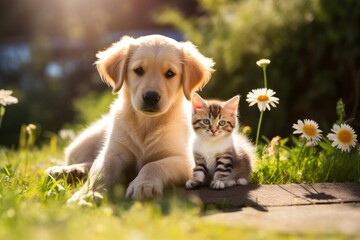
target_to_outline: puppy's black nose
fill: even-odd
[[[150,106],[156,105],[159,101],[161,97],[160,96],[157,92],[152,91],[148,91],[143,94],[143,99],[144,103]]]

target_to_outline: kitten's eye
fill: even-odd
[[[175,76],[175,73],[173,71],[169,70],[165,73],[165,77],[168,79],[169,79]]]
[[[203,119],[203,123],[206,125],[210,125],[210,120],[208,119]]]
[[[142,67],[137,67],[139,68],[134,69],[134,72],[139,76],[143,76],[144,75],[144,71]]]
[[[218,123],[219,126],[225,126],[226,125],[226,121],[224,120],[220,120]]]

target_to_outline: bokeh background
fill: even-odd
[[[124,35],[137,36],[158,33],[180,40],[191,40],[206,56],[214,58],[216,73],[200,95],[207,97],[225,99],[241,94],[240,117],[241,123],[256,129],[259,113],[256,107],[249,107],[245,100],[248,92],[255,88],[263,87],[262,70],[254,63],[261,58],[271,58],[271,63],[268,67],[268,86],[277,92],[276,96],[280,98],[280,106],[264,114],[262,134],[270,138],[277,135],[288,137],[292,132],[291,125],[299,119],[309,118],[318,122],[323,131],[327,133],[337,119],[335,107],[338,100],[342,98],[346,106],[347,119],[359,134],[360,60],[360,0],[294,0],[288,1],[276,0],[102,0],[14,0],[0,2],[0,89],[13,90],[20,103],[7,107],[0,133],[0,145],[17,147],[21,124],[35,123],[39,130],[39,145],[63,128],[79,129],[108,110],[108,106],[114,97],[109,89],[101,80],[93,64],[96,52],[104,49]]]

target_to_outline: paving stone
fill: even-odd
[[[272,207],[266,207],[264,211],[259,211],[256,209],[247,207],[236,209],[229,209],[225,212],[220,211],[208,213],[201,218],[207,221],[218,224],[234,226],[243,226],[258,229],[259,231],[264,230],[278,231],[286,233],[307,234],[342,234],[349,235],[351,239],[360,239],[360,203],[343,203],[341,204],[327,204],[305,205],[292,206]]]
[[[318,183],[314,184],[297,184],[275,185],[256,185],[252,184],[245,186],[238,186],[222,190],[213,190],[209,188],[203,188],[196,190],[184,190],[186,194],[196,196],[201,199],[205,205],[214,204],[220,207],[241,207],[248,206],[259,207],[282,206],[305,205],[319,204],[340,203],[360,202],[360,183]]]
[[[204,188],[196,190],[183,190],[186,194],[198,197],[204,204],[206,210],[214,208],[206,208],[210,205],[215,205],[218,207],[217,211],[204,211],[203,219],[214,223],[235,226],[246,226],[258,229],[263,229],[286,232],[287,233],[326,234],[345,234],[354,239],[360,239],[360,183],[317,183],[315,184],[296,184],[274,185],[258,185],[238,186],[222,190],[212,190],[208,188]]]

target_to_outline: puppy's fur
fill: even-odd
[[[163,188],[172,185],[183,185],[187,179],[191,178],[193,163],[189,138],[191,133],[191,128],[187,105],[193,93],[207,83],[213,70],[213,61],[199,53],[195,46],[189,42],[178,42],[172,39],[158,35],[150,35],[135,39],[130,37],[125,37],[104,51],[98,53],[96,64],[98,70],[104,81],[113,87],[113,93],[118,93],[118,97],[111,107],[110,113],[85,130],[65,151],[67,166],[49,168],[46,173],[55,176],[63,172],[80,177],[88,175],[87,181],[80,190],[73,195],[69,202],[87,203],[90,199],[100,195],[97,193],[109,188],[118,181],[130,182],[126,192],[127,197],[135,199],[146,199],[162,194]]]

